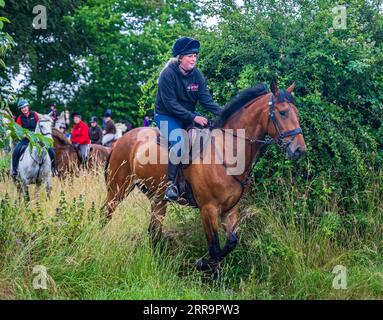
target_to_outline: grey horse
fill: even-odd
[[[27,201],[30,201],[29,192],[29,184],[36,184],[36,194],[37,196],[41,184],[44,183],[48,197],[50,197],[52,186],[51,182],[52,178],[51,161],[47,150],[42,149],[40,153],[37,147],[28,147],[20,158],[18,170],[18,174],[16,178],[19,191],[23,192]],[[53,121],[51,117],[47,115],[39,115],[39,120],[36,127],[35,132],[44,136],[52,139],[52,131]],[[12,173],[12,166],[11,171]]]

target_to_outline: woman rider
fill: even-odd
[[[82,121],[82,115],[78,112],[73,112],[72,117],[74,124],[72,129],[71,140],[72,144],[79,150],[80,159],[82,164],[84,164],[88,161],[90,148],[90,143],[91,143],[89,135],[89,128],[86,123]]]
[[[34,132],[36,128],[37,124],[39,120],[37,113],[31,111],[28,101],[24,100],[25,99],[20,99],[18,103],[18,108],[22,113],[16,118],[16,122],[22,127],[29,130],[29,131]],[[11,176],[15,179],[19,171],[17,171],[20,158],[23,153],[30,142],[27,138],[23,138],[22,140],[18,142],[14,149],[12,156],[12,171]],[[48,148],[48,153],[50,157],[53,176],[57,174],[55,163],[55,154],[53,148]]]
[[[171,148],[182,140],[182,136],[178,136],[176,141],[169,139],[172,130],[185,128],[194,123],[204,126],[209,122],[205,117],[199,115],[194,111],[198,101],[203,108],[211,112],[216,115],[219,115],[223,109],[214,102],[208,90],[205,79],[197,68],[195,67],[200,46],[199,41],[188,37],[182,37],[175,42],[172,49],[173,53],[173,57],[167,64],[160,74],[158,82],[158,89],[155,102],[155,121],[161,132],[161,136],[167,139],[169,144],[170,149],[169,154],[171,153]],[[164,200],[176,200],[179,195],[175,181],[179,164],[171,161],[169,156],[167,177],[169,184],[165,192]]]

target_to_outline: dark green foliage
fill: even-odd
[[[112,109],[114,118],[129,120],[138,125],[141,121],[137,102],[141,95],[140,86],[150,78],[152,70],[160,63],[159,56],[169,52],[171,43],[182,34],[187,34],[193,27],[193,23],[198,20],[198,7],[195,0],[182,1],[178,0],[166,1],[153,0],[139,1],[135,0],[123,1],[98,0],[92,1],[62,1],[59,6],[53,1],[46,0],[38,3],[47,7],[48,26],[46,30],[35,30],[32,26],[32,21],[35,16],[32,11],[36,4],[32,1],[8,1],[6,7],[0,12],[9,17],[12,22],[6,29],[14,36],[18,48],[7,62],[12,70],[6,75],[11,76],[20,72],[20,66],[30,70],[22,87],[18,90],[18,94],[30,99],[34,110],[46,113],[48,102],[57,101],[60,111],[65,101],[69,110],[81,112],[86,120],[92,115],[102,117],[106,109]]]
[[[43,0],[38,2],[29,0],[23,1],[7,0],[4,9],[0,10],[0,15],[6,16],[12,22],[7,24],[5,29],[14,39],[17,45],[11,56],[7,58],[6,62],[9,69],[8,76],[17,75],[21,69],[28,70],[25,81],[20,89],[20,95],[30,99],[32,107],[40,112],[46,113],[48,108],[47,104],[53,99],[60,98],[68,98],[71,94],[71,87],[64,87],[77,81],[77,75],[75,71],[76,61],[75,57],[83,48],[83,39],[77,35],[65,17],[74,13],[75,9],[87,1],[81,0],[69,0],[61,1]],[[35,29],[32,25],[33,20],[38,14],[33,12],[33,8],[38,5],[46,6],[47,29]]]
[[[241,11],[230,1],[211,1],[208,12],[219,16],[221,21],[214,31],[201,32],[202,48],[200,66],[217,100],[224,104],[241,89],[263,82],[269,83],[275,75],[278,79],[280,87],[285,88],[294,81],[298,83],[295,93],[301,123],[308,149],[307,155],[296,164],[284,159],[284,153],[271,146],[258,161],[255,170],[254,192],[261,192],[265,188],[279,192],[278,179],[286,176],[298,187],[307,181],[312,183],[312,190],[308,196],[313,201],[320,201],[329,194],[337,195],[346,211],[353,209],[352,197],[364,188],[366,174],[383,166],[383,110],[382,106],[383,90],[383,17],[379,7],[380,1],[349,1],[347,5],[347,30],[332,29],[334,16],[331,10],[335,6],[332,1],[319,0],[310,2],[294,1],[247,1]]]
[[[191,29],[193,20],[190,15],[197,10],[195,0],[185,1],[133,1],[113,3],[109,1],[96,1],[85,6],[78,10],[72,19],[74,27],[77,31],[86,41],[87,49],[82,54],[85,66],[79,69],[80,74],[85,78],[87,83],[83,85],[71,104],[72,109],[83,110],[86,115],[94,114],[103,115],[103,111],[107,108],[111,108],[116,119],[131,119],[135,125],[141,125],[141,116],[137,103],[141,96],[140,86],[148,80],[154,68],[158,67],[161,55],[169,51],[171,43],[181,34]]]

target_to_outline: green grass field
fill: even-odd
[[[355,202],[367,200],[369,204],[363,213],[349,215],[338,212],[336,200],[327,199],[312,210],[307,208],[305,194],[297,191],[282,180],[286,192],[277,196],[265,191],[262,195],[249,194],[241,203],[243,218],[239,230],[240,242],[236,249],[222,264],[222,283],[211,282],[208,274],[202,274],[193,269],[193,263],[207,253],[207,246],[197,210],[176,206],[170,206],[165,220],[166,234],[171,240],[163,251],[152,249],[147,231],[150,216],[149,203],[145,196],[138,191],[134,191],[119,207],[110,223],[103,228],[100,210],[106,194],[103,176],[101,170],[99,174],[83,175],[73,180],[60,181],[55,177],[52,199],[48,200],[44,192],[28,205],[19,201],[14,184],[5,175],[0,182],[0,299],[383,299],[383,211],[382,190],[383,172],[373,177],[368,189]],[[333,289],[333,268],[338,265],[347,267],[347,289]],[[33,268],[40,265],[46,267],[48,275],[47,289],[33,289],[34,278]]]

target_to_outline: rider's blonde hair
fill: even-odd
[[[170,58],[165,65],[161,71],[159,75],[160,77],[162,73],[170,64],[177,64],[175,63],[179,64],[180,62],[180,60],[182,56],[178,55],[178,56]]]

